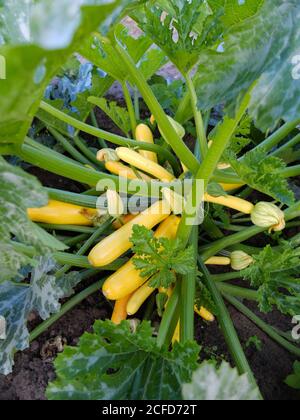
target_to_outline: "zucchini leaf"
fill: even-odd
[[[243,277],[251,282],[252,287],[258,288],[259,305],[262,312],[270,312],[274,305],[283,313],[292,316],[299,315],[300,311],[300,280],[299,276],[300,258],[300,247],[292,247],[292,243],[285,242],[278,248],[273,248],[269,245],[257,255],[253,256],[254,260],[253,264],[243,271]]]
[[[246,153],[242,159],[238,160],[232,150],[225,152],[226,158],[241,179],[251,187],[259,191],[268,195],[278,201],[284,204],[291,205],[295,202],[294,194],[290,188],[288,182],[280,173],[286,166],[284,161],[277,157],[267,155],[263,148],[259,148]]]
[[[290,375],[286,378],[285,383],[290,387],[294,389],[300,390],[300,362],[296,361],[294,364],[293,369],[294,369],[294,373]]]
[[[58,279],[52,274],[57,268],[55,262],[49,257],[44,257],[35,261],[35,266],[31,274],[31,279],[29,284],[25,283],[16,283],[8,281],[0,285],[0,315],[6,320],[6,338],[0,341],[0,373],[7,375],[12,371],[14,355],[16,351],[22,351],[29,347],[29,333],[26,325],[29,314],[33,311],[37,312],[44,321],[52,314],[58,312],[60,308],[59,300],[64,297],[69,296],[73,293],[73,289],[80,281],[80,275],[76,272],[72,272]]]
[[[0,181],[1,185],[0,206],[0,247],[2,251],[0,256],[2,270],[0,276],[0,283],[9,279],[15,278],[19,270],[23,264],[28,264],[30,261],[27,257],[13,250],[13,243],[10,244],[11,238],[20,242],[34,247],[37,254],[42,254],[48,252],[66,250],[66,246],[28,219],[27,214],[27,208],[40,207],[48,203],[48,198],[47,194],[36,178],[26,173],[21,169],[17,167],[9,165],[3,158],[0,158]]]
[[[300,4],[298,0],[265,0],[263,5],[255,15],[230,28],[224,35],[222,41],[213,49],[202,50],[199,55],[199,63],[197,86],[197,91],[200,109],[208,110],[221,103],[225,102],[229,106],[229,110],[232,115],[236,104],[256,81],[255,87],[252,92],[249,110],[257,125],[263,132],[275,128],[281,119],[288,121],[299,119],[300,105],[300,85],[295,74],[296,68],[295,59],[300,53],[300,29],[298,18],[300,11]]]
[[[118,127],[122,130],[125,135],[128,135],[131,129],[131,126],[129,114],[126,108],[118,106],[115,101],[109,101],[104,98],[98,98],[92,96],[88,98],[88,102],[100,108],[115,124]]]
[[[149,230],[143,226],[135,225],[133,228],[133,234],[130,240],[133,245],[132,249],[136,256],[133,260],[135,267],[139,270],[142,277],[151,277],[150,287],[157,288],[162,287],[167,288],[176,282],[176,274],[187,275],[196,271],[195,262],[192,246],[184,249],[181,242],[178,239],[172,240],[165,238],[155,238],[153,231]]]
[[[236,368],[232,368],[228,363],[223,361],[220,367],[216,368],[214,364],[210,362],[205,362],[193,373],[192,382],[189,384],[184,384],[182,389],[183,399],[188,400],[215,401],[246,401],[261,400],[259,389],[253,386],[248,379],[247,374],[240,376]]]
[[[55,363],[57,380],[48,386],[47,397],[51,400],[175,400],[181,399],[181,384],[190,381],[192,373],[197,367],[199,347],[195,342],[189,342],[184,345],[176,343],[171,353],[165,348],[161,349],[157,347],[152,328],[148,322],[142,322],[133,333],[130,327],[130,322],[124,320],[118,327],[110,321],[96,321],[93,334],[85,333],[81,338],[77,348],[68,347],[58,357]]]
[[[27,1],[18,2],[11,0],[14,5],[18,4],[14,13],[14,22],[21,21],[24,38],[21,43],[15,37],[9,36],[8,31],[14,31],[13,27],[6,12],[9,8],[4,7],[3,13],[5,25],[0,26],[0,39],[6,43],[0,47],[0,54],[5,58],[8,78],[0,81],[1,90],[0,103],[0,142],[11,143],[22,143],[49,82],[69,56],[82,44],[83,40],[107,18],[115,8],[127,2],[120,0],[112,1],[106,0],[98,1],[92,6],[88,0],[76,1],[70,10],[69,2],[59,0],[39,2]],[[50,25],[48,20],[49,16],[53,18]],[[48,19],[45,25],[44,19]]]

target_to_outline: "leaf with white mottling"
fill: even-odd
[[[38,260],[36,267],[32,270],[30,284],[6,282],[0,285],[0,314],[6,321],[6,339],[0,341],[0,373],[7,375],[12,371],[14,353],[28,348],[29,344],[29,333],[26,325],[29,314],[33,311],[37,311],[43,320],[47,319],[51,314],[56,313],[60,310],[60,304],[58,300],[73,293],[73,288],[80,282],[80,275],[76,272],[72,272],[58,279],[51,273],[56,269],[56,265],[52,259],[46,257]]]
[[[196,400],[209,401],[224,400],[222,401],[232,400],[236,401],[241,400],[260,400],[261,398],[258,388],[252,385],[248,379],[247,374],[239,376],[237,369],[232,367],[226,362],[223,362],[218,370],[212,363],[205,362],[193,374],[192,382],[188,384],[184,384],[182,390],[183,398],[186,400]]]

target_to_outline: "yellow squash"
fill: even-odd
[[[144,124],[139,124],[136,129],[136,140],[138,141],[145,142],[150,144],[154,144],[153,134],[148,126]],[[139,153],[144,157],[156,163],[158,163],[158,161],[156,153],[144,150],[140,150]]]
[[[171,211],[169,205],[164,201],[159,201],[141,213],[135,218],[119,229],[115,232],[108,236],[93,248],[89,255],[89,260],[92,266],[97,267],[101,267],[111,263],[114,261],[130,249],[132,245],[130,241],[132,234],[133,225],[142,225],[149,229],[151,229],[169,216]]]
[[[116,301],[114,307],[113,313],[112,314],[111,321],[117,325],[121,323],[122,321],[127,319],[127,312],[126,307],[127,309],[127,304],[131,296],[132,295],[128,295],[128,296]]]
[[[93,218],[98,215],[96,209],[87,208],[67,203],[57,201],[53,200],[50,200],[47,206],[39,208],[32,208],[28,209],[28,215],[31,220],[35,222],[51,224],[68,225],[77,225],[88,226],[93,225]]]
[[[137,179],[141,179],[149,182],[153,179],[152,178],[145,174],[139,171],[135,171],[129,167],[118,161],[107,161],[105,164],[106,169],[111,173],[115,175],[121,176],[121,177],[133,180]]]
[[[212,196],[207,193],[205,193],[204,197],[204,201],[211,203],[223,205],[224,206],[236,210],[245,214],[251,214],[254,209],[255,206],[250,202],[245,200],[238,197],[228,195],[224,196],[217,196],[219,197]]]
[[[118,270],[109,277],[105,282],[102,290],[107,299],[114,300],[120,299],[135,291],[136,290],[147,281],[147,278],[140,276],[139,271],[134,267],[133,258],[129,261]],[[155,237],[158,238],[164,237],[170,239],[174,239],[176,236],[177,230],[181,219],[171,214],[165,221],[160,224],[155,233]]]

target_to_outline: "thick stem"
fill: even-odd
[[[44,229],[51,231],[59,231],[74,232],[86,234],[92,234],[96,229],[97,228],[83,226],[67,225],[44,224],[42,224],[44,223],[42,223],[38,225]]]
[[[94,127],[98,129],[99,128],[95,112],[96,111],[92,110],[90,115],[91,117],[91,121]],[[100,148],[106,148],[108,147],[106,142],[102,138],[98,138],[98,143],[99,141]]]
[[[140,142],[130,139],[114,134],[105,131],[91,126],[72,117],[57,109],[53,107],[47,103],[42,101],[39,107],[51,115],[64,122],[76,128],[81,131],[99,138],[99,136],[110,142],[117,145],[125,147],[133,147],[139,149],[145,150],[152,151],[158,154],[170,163],[176,172],[178,171],[178,164],[172,153],[165,149],[155,144]]]
[[[176,154],[192,173],[196,173],[200,163],[198,161],[179,136],[167,117],[165,113],[144,77],[136,67],[135,63],[124,49],[118,44],[117,44],[116,48],[123,60],[135,84],[139,90],[144,100],[151,112],[154,116],[161,130],[166,141],[172,148]]]
[[[135,137],[135,133],[137,124],[134,107],[132,101],[131,95],[128,88],[127,83],[125,80],[122,84],[122,88],[123,90],[124,96],[126,103],[127,109],[129,113],[130,121],[131,125],[131,129],[133,138]]]
[[[171,297],[168,302],[166,309],[163,315],[159,330],[157,340],[157,344],[159,348],[166,344],[169,344],[169,337],[173,338],[172,337],[178,321],[180,308],[179,301],[180,300],[181,282],[182,281],[178,280]]]
[[[199,197],[197,181],[203,181],[204,187],[204,191],[206,191],[209,183],[213,175],[219,161],[236,128],[247,109],[250,99],[250,94],[248,93],[243,100],[238,111],[237,111],[235,119],[229,119],[227,116],[216,132],[213,143],[199,169],[196,175],[191,192],[187,200],[187,204],[186,209],[199,209],[201,204],[202,199],[201,194]],[[182,216],[182,220],[179,227],[178,237],[186,244],[188,242],[192,227],[192,221],[186,222],[193,217],[185,211]]]
[[[263,321],[237,299],[224,293],[225,299],[248,318],[263,331],[271,338],[280,345],[288,351],[298,357],[300,357],[300,348],[292,344],[280,335],[274,328]]]
[[[187,85],[190,95],[190,99],[193,111],[196,128],[197,135],[197,139],[199,143],[200,150],[201,156],[201,160],[203,161],[206,155],[208,150],[208,146],[204,124],[202,114],[198,107],[198,100],[194,85],[190,74],[185,75]]]
[[[102,168],[103,170],[105,167],[105,165],[101,162],[97,160],[96,155],[95,153],[94,153],[89,149],[81,138],[77,136],[76,135],[73,139],[75,144],[80,151],[81,151],[83,155],[85,155],[87,159],[95,165]]]
[[[299,134],[287,142],[282,146],[276,150],[271,154],[274,156],[279,156],[287,150],[294,147],[296,145],[300,142],[300,134]]]
[[[198,226],[195,226],[192,231],[190,242],[190,244],[193,248],[194,252],[195,266],[195,270],[190,274],[182,277],[182,282],[180,304],[181,309],[180,314],[180,341],[183,342],[190,341],[194,339],[194,314],[195,294],[197,271],[197,266],[198,244],[198,235],[199,231]]]
[[[253,301],[258,301],[258,292],[254,290],[251,290],[246,288],[235,286],[229,284],[225,284],[221,282],[219,282],[218,284],[217,282],[217,287],[221,293],[225,293],[230,295],[236,297]]]
[[[218,289],[216,283],[212,279],[209,272],[206,267],[201,258],[199,258],[199,264],[201,268],[204,275],[205,282],[213,298],[218,310],[218,320],[231,354],[241,375],[246,373],[250,382],[255,386],[257,386],[256,380],[250,367],[244,352],[227,308]]]

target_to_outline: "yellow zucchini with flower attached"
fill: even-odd
[[[149,229],[151,229],[169,216],[171,211],[169,205],[164,201],[159,201],[141,213],[135,218],[103,240],[93,248],[89,255],[89,260],[92,266],[97,267],[101,267],[110,264],[130,249],[132,245],[130,241],[132,234],[133,225],[142,225]]]
[[[36,222],[49,224],[68,225],[76,225],[89,226],[93,225],[93,220],[97,215],[97,210],[95,209],[87,208],[75,205],[54,200],[50,200],[47,206],[39,208],[31,208],[27,210],[28,216],[32,221]]]
[[[142,156],[137,152],[131,149],[124,147],[120,147],[115,150],[120,160],[129,164],[136,168],[141,170],[164,182],[171,182],[175,179],[174,175],[169,172],[164,168],[158,164]]]
[[[117,301],[116,300],[114,307],[111,319],[111,321],[117,325],[121,323],[122,321],[127,319],[127,310],[126,310],[128,302],[131,297],[131,295],[129,295]]]
[[[136,140],[138,141],[145,142],[150,144],[154,144],[154,141],[152,132],[148,126],[144,124],[139,124],[136,129]],[[144,157],[156,163],[158,163],[158,161],[156,153],[144,150],[140,150],[139,153]]]
[[[134,267],[133,258],[129,261],[107,279],[104,284],[102,291],[106,298],[110,300],[114,300],[121,299],[136,290],[147,281],[147,278],[140,276],[139,271]],[[155,233],[155,238],[160,238],[164,237],[170,239],[175,239],[180,221],[178,217],[171,215],[159,225]]]

